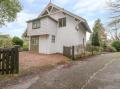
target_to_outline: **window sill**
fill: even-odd
[[[39,29],[40,27],[36,28],[31,28],[34,29]]]

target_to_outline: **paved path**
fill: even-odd
[[[120,89],[120,53],[115,53],[113,54],[104,54],[94,57],[88,59],[84,61],[74,62],[69,65],[65,65],[59,66],[56,68],[42,75],[37,75],[32,79],[28,81],[27,80],[23,82],[20,84],[9,86],[8,85],[7,89],[21,89],[20,86],[23,85],[22,88],[23,89]]]

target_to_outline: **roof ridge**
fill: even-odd
[[[51,2],[49,3],[48,4],[38,17],[42,14],[45,9],[51,5],[52,7],[52,5],[57,8],[58,8],[62,11],[72,16],[77,18],[78,19],[82,19],[83,21],[87,21],[85,19],[78,15],[77,15],[74,13],[59,6]]]

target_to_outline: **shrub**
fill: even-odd
[[[12,41],[12,39],[10,38],[0,38],[0,47],[9,47],[13,46]]]
[[[28,44],[27,42],[26,42],[24,42],[23,47],[23,51],[28,51],[28,47],[29,49]]]
[[[103,51],[110,52],[116,52],[117,51],[114,47],[110,46],[107,46],[105,50]]]
[[[120,40],[116,41],[113,41],[111,45],[113,46],[111,47],[113,47],[118,51],[120,51]]]
[[[23,45],[23,40],[18,37],[13,37],[12,41],[14,45],[24,46]]]
[[[86,47],[86,51],[92,52],[93,51],[97,51],[98,52],[103,51],[103,48],[98,46],[92,46],[91,44],[87,44]]]
[[[80,58],[88,57],[92,55],[91,52],[89,52],[85,51],[87,52],[82,52],[78,55],[75,56],[75,59],[78,60]]]

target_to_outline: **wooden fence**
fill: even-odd
[[[17,74],[19,71],[19,57],[18,46],[16,46],[12,48],[0,48],[0,73],[1,75],[8,74]]]
[[[91,46],[90,44],[90,46],[86,45],[88,46],[84,45],[80,44],[82,45],[70,46],[69,47],[65,46],[63,48],[63,55],[73,59],[74,61],[75,57],[78,57],[82,55],[83,56],[87,55],[86,54],[86,51],[88,53],[89,51],[90,55],[94,55],[94,52],[101,52],[100,49],[100,47]]]

